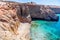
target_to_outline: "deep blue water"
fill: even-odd
[[[51,21],[46,21],[38,20],[32,21],[31,30],[31,39],[34,40],[60,40],[60,14],[57,14],[58,17],[59,15],[59,21],[55,22]]]

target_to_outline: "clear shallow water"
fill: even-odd
[[[56,14],[59,16],[59,21],[57,22],[48,21],[44,21],[40,20],[32,21],[32,24],[31,27],[32,25],[31,30],[31,36],[32,40],[60,40],[60,14]]]

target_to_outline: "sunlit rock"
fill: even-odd
[[[30,38],[30,29],[31,25],[30,27],[31,23],[30,25],[31,21],[30,15],[28,11],[29,11],[28,7],[23,7],[21,8],[18,3],[10,2],[0,2],[0,40],[29,40]],[[23,8],[25,9],[22,9]]]

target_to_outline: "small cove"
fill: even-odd
[[[31,36],[32,40],[60,40],[60,14],[57,14],[58,17],[59,15],[59,21],[55,22],[51,21],[47,21],[39,20],[32,21],[31,30]]]

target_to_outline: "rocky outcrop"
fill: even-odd
[[[31,18],[34,18],[48,20],[58,20],[58,18],[55,14],[55,12],[53,12],[50,8],[43,5],[37,5],[34,3],[30,4],[32,3],[26,4],[28,3],[19,3],[7,1],[2,2],[4,1],[1,1],[0,4],[0,40],[30,40],[30,31],[31,23],[30,25],[31,21]]]
[[[31,25],[30,22],[31,24],[31,19],[30,15],[28,11],[29,11],[28,7],[22,6],[24,7],[19,6],[19,3],[11,2],[0,2],[0,40],[29,40],[30,38],[30,29]]]
[[[60,14],[60,6],[52,6],[54,5],[48,7],[52,8],[50,9],[53,10],[56,14]]]
[[[36,19],[41,19],[51,21],[58,21],[58,15],[57,17],[54,11],[50,9],[50,7],[42,5],[37,5],[29,4],[31,5],[27,5],[29,6],[29,10],[31,17],[31,18]]]
[[[16,4],[19,4],[19,7],[21,12],[18,12],[19,13],[18,16],[20,17],[20,15],[22,15],[22,18],[21,18],[20,21],[24,21],[24,22],[31,22],[31,19],[30,18],[32,18],[32,19],[43,19],[43,20],[49,20],[49,21],[58,21],[58,16],[57,17],[55,11],[52,10],[49,6],[45,6],[45,5],[38,5],[39,4],[33,3],[32,1],[31,3],[16,3]],[[28,15],[28,18],[27,18],[27,15]],[[21,20],[21,19],[24,19],[24,20]],[[31,15],[31,17],[29,17]],[[25,19],[24,18],[25,18]]]

